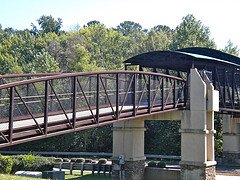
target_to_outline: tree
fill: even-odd
[[[118,25],[116,30],[120,31],[124,36],[127,36],[134,33],[135,32],[140,31],[142,30],[142,26],[138,23],[137,23],[130,21],[125,21],[121,23],[119,24],[121,25]]]
[[[182,22],[179,26],[176,27],[172,45],[172,48],[173,50],[181,48],[198,46],[199,47],[205,47],[212,48],[216,47],[215,43],[214,43],[213,39],[210,38],[210,33],[209,28],[204,26],[201,21],[196,19],[192,14],[190,14],[185,17],[183,17]]]
[[[31,73],[37,73],[56,72],[60,72],[59,66],[58,64],[52,56],[47,52],[43,50],[43,51],[35,55],[34,60],[31,64],[29,64],[31,71]]]
[[[238,46],[236,46],[229,40],[227,43],[227,44],[224,49],[222,49],[223,52],[231,54],[237,56],[239,55],[239,51]]]
[[[154,26],[153,29],[154,30],[157,32],[161,32],[168,33],[169,34],[173,32],[174,30],[169,27],[170,26],[162,25],[156,25],[158,26]]]
[[[63,19],[59,18],[56,20],[50,15],[51,16],[46,16],[44,15],[40,17],[37,21],[40,27],[43,34],[45,34],[51,32],[56,32],[54,33],[59,34],[60,30],[62,26],[62,20]],[[33,28],[33,32],[36,32],[36,25],[35,27],[32,23]]]
[[[152,154],[156,154],[175,155],[180,155],[181,153],[181,136],[179,132],[180,126],[180,122],[176,121],[158,121],[152,120],[154,121],[146,121],[145,124],[146,129],[147,129],[145,133],[145,153]]]
[[[144,44],[146,52],[147,51],[165,50],[166,50],[170,48],[170,45],[172,41],[172,38],[173,34],[169,31],[156,30],[154,27],[153,29],[151,29],[147,35],[147,39],[146,39]]]
[[[95,20],[91,21],[90,20],[87,24],[87,26],[93,26],[101,24],[99,21]]]
[[[85,27],[79,31],[79,35],[82,36],[85,40],[85,44],[83,45],[89,53],[91,56],[90,58],[90,62],[96,62],[97,66],[107,70],[114,69],[118,69],[123,68],[123,60],[127,58],[126,57],[122,55],[126,52],[127,52],[129,40],[128,37],[123,36],[121,33],[115,30],[106,28],[103,24],[98,24],[86,27]]]
[[[96,65],[96,61],[91,62],[90,60],[90,56],[89,54],[84,47],[78,44],[75,47],[75,55],[73,59],[72,59],[70,63],[70,67],[73,72],[87,72],[94,71],[102,69],[100,68]]]

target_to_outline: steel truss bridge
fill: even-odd
[[[85,73],[71,73],[55,74],[51,73],[45,74],[30,74],[4,75],[0,77],[0,147],[4,147],[30,141],[54,136],[113,123],[118,121],[134,119],[137,117],[146,117],[151,114],[162,113],[169,111],[187,109],[189,104],[188,99],[189,86],[188,79],[188,73],[191,68],[197,68],[200,73],[205,73],[212,82],[214,86],[220,93],[220,113],[227,113],[238,117],[240,113],[240,58],[223,53],[215,50],[203,48],[188,48],[175,51],[157,51],[141,54],[133,57],[125,61],[126,67],[138,65],[140,71],[104,71]]]

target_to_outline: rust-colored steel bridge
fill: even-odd
[[[106,71],[86,73],[62,74],[53,73],[43,74],[8,75],[0,76],[0,147],[4,147],[25,142],[72,132],[125,120],[129,120],[138,117],[143,117],[151,114],[188,108],[189,103],[189,73],[191,68],[197,68],[200,74],[205,73],[204,77],[208,77],[213,84],[215,89],[219,91],[220,113],[227,113],[239,118],[240,112],[240,58],[213,49],[201,48],[188,48],[175,51],[157,51],[141,54],[133,57],[125,61],[126,69],[130,66],[138,66],[140,71]]]
[[[0,107],[0,147],[4,147],[29,141],[58,135],[112,123],[122,120],[127,120],[137,117],[146,116],[150,114],[179,109],[185,107],[186,97],[185,80],[181,78],[159,73],[128,71],[101,71],[103,72],[68,74],[46,74],[46,77],[40,77],[45,75],[43,74],[2,76],[1,81],[6,84],[0,85],[1,98]]]

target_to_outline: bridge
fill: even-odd
[[[126,155],[126,167],[127,171],[127,176],[140,178],[143,172],[132,168],[138,163],[144,169],[144,122],[147,119],[181,120],[182,148],[182,158],[181,162],[182,180],[197,176],[204,170],[203,179],[207,179],[206,174],[212,174],[213,178],[215,172],[214,147],[214,111],[222,115],[224,122],[224,155],[232,160],[240,160],[240,154],[239,122],[240,108],[240,58],[213,49],[201,48],[186,48],[173,51],[154,51],[135,56],[125,61],[125,71],[105,71],[82,73],[50,74],[38,74],[4,75],[0,77],[0,147],[5,147],[30,141],[78,131],[108,124],[113,124],[113,162],[117,166],[118,155]],[[130,71],[127,69],[136,69],[135,65],[140,71]],[[192,167],[199,170],[192,173]]]

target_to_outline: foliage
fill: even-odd
[[[107,163],[107,159],[103,158],[100,158],[98,161],[99,164],[106,164]]]
[[[229,40],[227,43],[227,44],[223,50],[222,51],[226,53],[228,53],[232,55],[237,56],[239,55],[239,51],[238,46],[236,46]]]
[[[214,133],[215,139],[215,151],[216,157],[222,157],[223,149],[222,144],[223,146],[223,136],[222,131],[223,133],[222,121],[221,117],[219,115],[215,115],[215,119],[214,124],[216,131],[215,135]]]
[[[9,156],[4,156],[0,155],[0,173],[7,174],[9,174],[11,172],[13,164],[13,161],[11,157]]]
[[[90,152],[112,152],[112,129],[111,131],[112,126],[110,125],[106,125],[108,126],[99,127],[87,130],[76,132],[69,134],[64,135],[36,141],[29,142],[24,144],[25,145],[16,145],[11,147],[5,148],[4,147],[5,150],[24,151],[49,151],[70,152],[85,152],[83,151]]]
[[[40,27],[41,27],[42,33],[47,33],[52,32],[59,33],[62,26],[62,20],[63,19],[59,18],[56,20],[50,15],[51,16],[46,16],[44,15],[40,17],[37,21]],[[33,26],[33,31],[36,32],[36,28],[34,27]]]
[[[59,72],[60,70],[59,65],[56,61],[48,52],[43,51],[41,52],[40,52],[34,56],[34,59],[30,65],[32,67],[30,68],[32,72],[30,73],[42,72],[40,73],[53,72]]]
[[[160,168],[165,168],[166,167],[166,163],[164,161],[160,161],[157,163],[157,167]]]
[[[147,129],[145,133],[145,153],[152,154],[157,154],[176,155],[180,155],[181,151],[181,137],[179,132],[180,126],[180,122],[176,121],[146,121],[145,124],[146,129]]]
[[[148,161],[148,167],[156,167],[157,165],[158,164],[154,161],[150,161],[149,163]]]
[[[27,171],[43,171],[52,170],[54,163],[54,159],[45,157],[37,156],[29,154],[30,155],[23,155],[13,156],[13,162],[12,173],[16,173],[15,172],[20,170]]]
[[[209,28],[203,25],[201,21],[196,19],[192,14],[190,14],[182,18],[182,23],[176,28],[174,36],[172,45],[172,49],[176,49],[188,47],[196,47],[194,46],[200,47],[204,47],[213,48],[216,46],[214,42],[210,37],[210,33]]]
[[[121,23],[119,23],[121,24],[117,26],[117,30],[121,32],[124,36],[127,36],[132,34],[138,31],[141,31],[142,30],[142,26],[138,23],[137,23],[130,21],[125,21]]]

